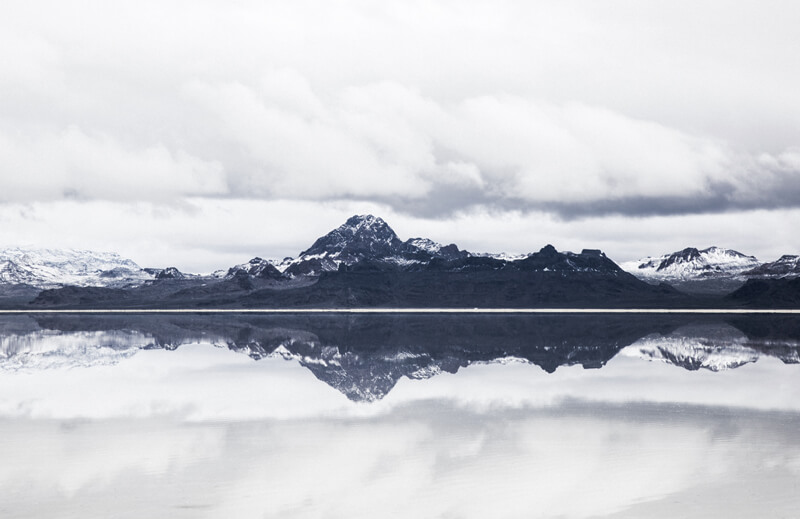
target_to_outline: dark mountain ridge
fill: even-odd
[[[214,277],[191,277],[172,267],[154,272],[155,279],[139,286],[120,289],[93,287],[67,287],[44,290],[26,306],[41,308],[362,308],[539,308],[544,307],[637,308],[770,307],[770,298],[692,296],[682,293],[665,283],[647,283],[628,273],[599,250],[586,248],[579,253],[557,251],[551,244],[518,259],[473,254],[452,244],[445,246],[424,238],[411,238],[403,242],[383,219],[370,215],[356,215],[317,240],[296,258],[277,263],[257,257]],[[700,251],[689,247],[673,258],[667,269],[676,263],[694,261],[699,253],[718,253],[724,249],[711,248]],[[725,250],[726,257],[748,257]],[[781,299],[781,306],[792,299],[788,296]],[[794,290],[793,285],[783,290]]]
[[[588,249],[580,253],[559,252],[549,245],[523,259],[510,261],[487,257],[466,256],[456,259],[432,258],[427,262],[400,263],[387,256],[364,257],[353,263],[340,262],[337,271],[325,271],[316,277],[275,279],[274,267],[262,269],[262,264],[256,261],[252,270],[239,269],[224,279],[202,284],[187,284],[187,280],[167,280],[125,291],[125,297],[114,298],[118,294],[110,289],[96,289],[85,296],[76,288],[43,291],[31,304],[37,307],[91,307],[92,297],[102,305],[114,303],[120,308],[178,307],[265,308],[464,308],[609,307],[699,307],[701,303],[665,285],[650,285],[625,272],[601,252]]]

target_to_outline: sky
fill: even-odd
[[[449,0],[388,2],[301,0],[290,2],[244,0],[88,1],[7,0],[0,29],[0,247],[60,247],[116,251],[144,266],[176,266],[186,271],[207,272],[258,257],[292,257],[354,213],[381,215],[403,239],[421,236],[475,251],[533,252],[550,242],[562,251],[598,247],[618,262],[694,247],[727,246],[768,261],[800,250],[800,69],[796,50],[800,41],[800,5],[793,1],[505,1]]]

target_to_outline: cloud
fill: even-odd
[[[591,2],[522,4],[504,1],[492,6],[412,2],[400,7],[353,2],[345,8],[311,0],[290,5],[244,1],[234,8],[210,0],[183,10],[178,4],[131,2],[86,13],[56,3],[16,4],[3,28],[2,56],[9,65],[0,81],[1,155],[3,199],[8,202],[66,198],[166,202],[186,196],[379,202],[412,215],[440,217],[480,207],[503,211],[548,211],[566,218],[615,213],[630,215],[712,212],[800,205],[795,129],[800,111],[796,96],[800,75],[783,64],[795,32],[790,24],[774,19],[768,30],[749,23],[765,14],[756,4],[721,10],[694,5],[692,20],[721,19],[719,24],[687,25],[685,16],[669,6],[619,6],[620,12],[597,9]],[[739,114],[733,124],[723,113]]]
[[[178,197],[197,195],[221,195],[227,192],[226,181],[220,163],[203,161],[181,150],[173,151],[160,144],[142,149],[129,149],[108,135],[89,136],[78,127],[70,126],[61,131],[40,132],[33,135],[18,132],[14,135],[0,133],[0,165],[4,172],[0,201],[7,202],[70,199],[131,200],[143,199],[168,202]]]
[[[367,143],[362,135],[347,130],[340,119],[321,108],[322,104],[314,97],[306,97],[297,111],[284,106],[270,97],[271,90],[259,92],[240,83],[219,85],[188,85],[188,95],[197,99],[201,107],[211,110],[211,124],[220,128],[218,138],[241,151],[236,158],[243,168],[231,172],[228,176],[234,195],[273,198],[334,199],[387,195],[418,197],[426,191],[426,186],[413,167],[400,163]],[[415,160],[402,155],[401,160]],[[305,115],[307,109],[312,111],[312,116]]]
[[[792,150],[755,157],[734,150],[720,140],[689,135],[654,122],[638,120],[601,108],[577,104],[559,105],[512,96],[481,96],[450,105],[441,104],[404,85],[385,82],[349,88],[339,97],[322,102],[296,74],[291,74],[304,101],[293,111],[288,111],[266,93],[241,85],[192,85],[189,90],[197,101],[210,109],[222,129],[220,140],[239,145],[238,168],[227,177],[235,195],[323,200],[372,199],[413,214],[440,216],[482,205],[502,210],[546,210],[567,217],[614,213],[636,215],[716,212],[767,207],[795,207],[800,205],[800,173]]]
[[[567,218],[610,213],[633,215],[699,213],[800,205],[800,168],[797,149],[751,156],[714,139],[692,136],[654,122],[637,120],[609,110],[575,103],[560,105],[508,95],[471,98],[452,104],[441,104],[404,85],[388,82],[349,87],[332,99],[322,99],[297,71],[283,69],[263,75],[257,84],[188,82],[182,89],[183,101],[190,104],[205,133],[195,141],[184,138],[179,149],[173,141],[127,146],[108,134],[90,134],[75,125],[56,132],[38,127],[24,132],[0,132],[0,166],[14,173],[3,180],[5,202],[68,198],[167,202],[187,196],[312,200],[374,200],[411,214],[441,216],[482,206],[499,210],[550,211]]]

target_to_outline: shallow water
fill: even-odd
[[[0,320],[0,517],[616,517],[795,517],[800,504],[800,378],[800,319],[793,317],[639,316],[12,316]]]

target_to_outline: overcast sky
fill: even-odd
[[[792,0],[750,1],[389,1],[66,1],[6,0],[0,30],[0,246],[70,247],[117,251],[145,266],[175,265],[189,271],[211,271],[251,258],[294,255],[354,213],[382,215],[401,237],[423,236],[478,251],[529,252],[551,243],[560,249],[602,248],[617,262],[689,247],[727,246],[769,261],[785,253],[800,253],[800,191],[800,4]]]

